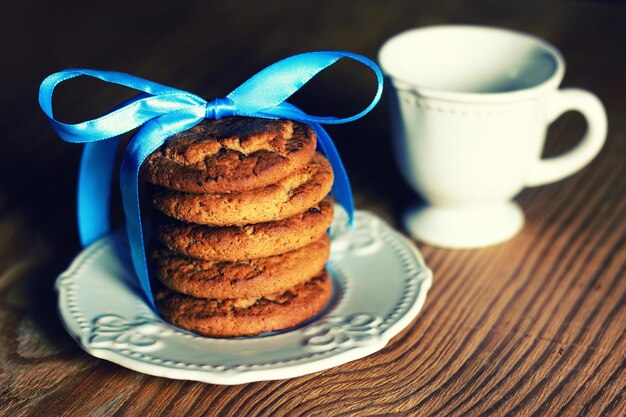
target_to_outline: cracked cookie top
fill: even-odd
[[[147,158],[142,167],[143,176],[148,182],[172,190],[193,193],[214,193],[251,190],[277,182],[297,170],[304,168],[315,155],[316,137],[313,129],[307,125],[288,120],[278,120],[241,117],[229,117],[218,120],[205,120],[191,128],[173,136],[164,144]]]

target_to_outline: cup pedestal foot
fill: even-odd
[[[429,206],[412,207],[404,213],[404,225],[413,237],[428,244],[435,246],[454,249],[468,249],[484,247],[500,243],[513,237],[521,228],[524,222],[523,212],[517,204],[512,202],[508,202],[500,204],[467,208],[444,208]]]

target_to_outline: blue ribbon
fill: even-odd
[[[323,51],[299,54],[277,62],[256,74],[225,97],[207,101],[193,94],[146,80],[124,73],[83,69],[71,69],[52,74],[41,83],[38,102],[57,134],[66,142],[85,143],[80,167],[77,206],[79,232],[82,244],[86,246],[110,232],[109,211],[112,178],[119,135],[139,127],[138,131],[128,144],[120,170],[120,183],[132,260],[141,286],[150,305],[154,307],[145,255],[138,189],[139,170],[144,159],[173,135],[192,127],[206,118],[217,119],[229,116],[244,116],[273,119],[291,119],[311,125],[317,134],[319,146],[332,165],[335,172],[334,192],[337,200],[348,212],[351,225],[354,211],[351,190],[345,170],[333,142],[320,124],[336,124],[350,122],[363,116],[373,108],[381,97],[383,82],[382,73],[373,61],[354,53],[339,51]],[[309,115],[285,101],[318,73],[344,57],[358,61],[374,71],[378,82],[376,94],[370,104],[362,111],[350,117],[342,118]],[[52,98],[54,88],[62,82],[84,75],[144,92],[101,117],[76,124],[66,124],[58,121],[53,117]]]

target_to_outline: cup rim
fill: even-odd
[[[422,97],[458,102],[489,103],[497,103],[519,101],[534,98],[541,95],[547,90],[556,89],[562,81],[565,70],[565,61],[559,50],[549,42],[537,36],[520,31],[499,27],[468,24],[444,24],[440,25],[432,25],[408,29],[398,33],[389,38],[383,43],[378,52],[378,61],[384,73],[393,83],[397,89],[412,92]],[[521,36],[537,44],[550,54],[555,59],[556,67],[550,77],[538,84],[512,91],[498,92],[471,92],[453,91],[428,87],[410,82],[393,75],[384,62],[383,56],[386,48],[399,39],[413,33],[430,31],[441,29],[467,29],[494,32],[509,35]]]

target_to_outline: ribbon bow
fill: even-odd
[[[367,113],[377,104],[382,92],[382,73],[373,61],[357,54],[341,51],[323,51],[299,54],[274,63],[249,79],[225,97],[207,101],[193,94],[146,80],[124,73],[83,69],[71,69],[52,74],[42,82],[39,94],[39,104],[59,136],[67,142],[85,143],[80,167],[77,206],[79,232],[82,244],[86,246],[110,232],[109,207],[113,169],[120,135],[141,126],[128,145],[120,169],[120,183],[128,237],[132,260],[141,287],[151,306],[154,307],[145,254],[138,190],[138,176],[142,162],[171,136],[194,126],[206,118],[217,119],[229,116],[244,116],[273,119],[291,119],[311,125],[317,134],[319,146],[329,160],[335,172],[334,192],[337,200],[348,211],[351,224],[353,217],[353,202],[347,175],[333,142],[319,123],[336,124],[354,121]],[[364,110],[353,116],[345,118],[314,116],[307,114],[285,101],[318,73],[343,57],[354,59],[375,71],[378,83],[376,94],[371,102]],[[129,87],[143,92],[101,117],[76,124],[65,124],[54,119],[52,108],[52,96],[55,87],[64,81],[82,75],[90,76],[104,81]]]

